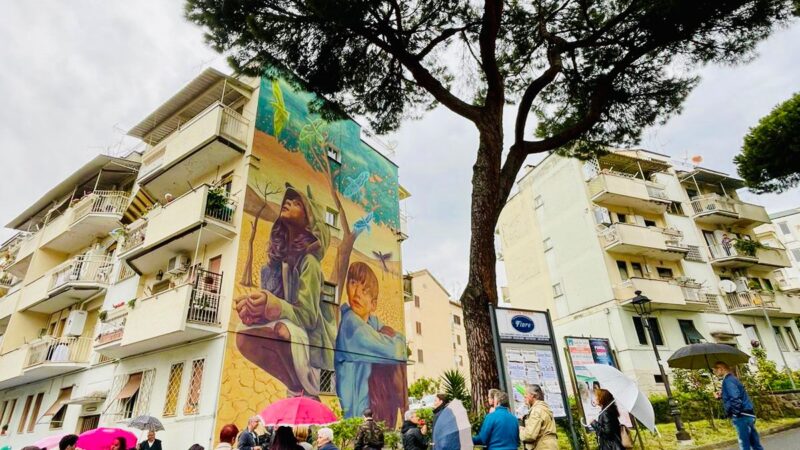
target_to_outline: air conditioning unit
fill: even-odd
[[[87,312],[80,310],[74,310],[69,313],[68,317],[63,330],[63,335],[68,336],[78,336],[82,335],[86,322],[87,316]]]
[[[168,263],[167,272],[171,274],[178,274],[185,273],[188,268],[190,264],[189,257],[184,254],[178,254],[171,258]]]

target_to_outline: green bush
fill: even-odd
[[[434,394],[438,392],[440,387],[440,381],[426,377],[422,377],[410,385],[408,389],[408,395],[415,398],[419,399],[426,395]]]
[[[334,442],[337,447],[341,449],[347,449],[352,448],[358,431],[359,426],[363,423],[363,418],[359,417],[354,417],[356,418],[343,419],[329,426],[334,431]]]

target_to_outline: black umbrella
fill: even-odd
[[[681,348],[674,352],[667,362],[669,367],[695,370],[700,369],[706,369],[711,370],[714,363],[721,361],[732,367],[749,361],[750,356],[735,347],[723,344],[711,343],[696,343]]]

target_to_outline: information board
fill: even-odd
[[[584,416],[585,422],[590,423],[597,418],[601,409],[595,400],[595,390],[601,387],[585,366],[596,364],[603,364],[617,367],[611,351],[610,341],[604,338],[580,337],[564,337],[570,357],[570,365]],[[621,412],[620,420],[627,423],[627,415]]]

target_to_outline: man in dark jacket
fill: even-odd
[[[162,450],[162,444],[160,440],[155,438],[155,431],[151,430],[147,432],[147,440],[140,442],[138,449],[141,450]]]
[[[384,434],[382,429],[373,421],[373,413],[371,409],[368,408],[363,411],[364,422],[359,427],[354,448],[356,450],[382,450],[384,443]]]
[[[427,427],[424,423],[421,428],[419,425],[420,420],[419,419],[414,411],[407,411],[404,416],[405,420],[401,428],[403,447],[404,450],[425,450],[427,447],[427,441],[425,437],[427,433]]]
[[[249,419],[246,430],[241,433],[238,440],[238,450],[261,450],[261,447],[257,443],[257,435],[256,430],[261,420],[259,416],[254,416]]]
[[[728,364],[718,360],[714,365],[714,374],[723,378],[721,392],[716,394],[717,398],[721,398],[726,415],[730,417],[737,432],[740,450],[763,450],[758,432],[755,427],[755,414],[753,405],[743,385],[732,373]]]

